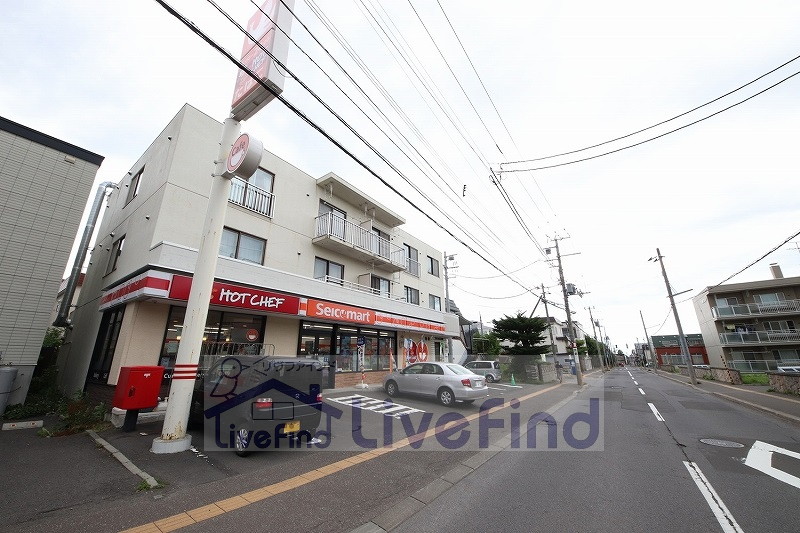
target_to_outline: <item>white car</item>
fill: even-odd
[[[481,360],[477,360],[466,363],[464,367],[479,375],[483,375],[486,379],[487,383],[491,383],[500,381],[502,373],[500,367],[500,363],[497,361]]]
[[[454,363],[436,362],[414,363],[404,369],[396,370],[386,375],[383,381],[384,389],[389,396],[395,396],[401,393],[415,394],[436,397],[444,406],[451,406],[457,401],[471,403],[478,399],[489,397],[485,377],[476,374],[462,366]]]

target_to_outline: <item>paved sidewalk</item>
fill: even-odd
[[[769,391],[770,386],[752,385],[735,385],[717,381],[698,379],[697,388],[715,395],[774,415],[793,422],[800,423],[800,397]],[[659,376],[691,386],[689,377],[662,371],[657,371]]]

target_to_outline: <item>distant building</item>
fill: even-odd
[[[568,336],[569,329],[567,320],[560,321],[553,317],[549,317],[549,332],[546,328],[542,334],[544,337],[543,345],[552,347],[546,355],[547,360],[555,362],[555,360],[563,363],[567,359],[573,357],[573,351],[569,345]],[[585,341],[587,335],[583,330],[580,322],[572,320],[573,332],[572,339]],[[551,345],[551,334],[552,332],[553,344]]]
[[[681,354],[679,339],[678,335],[651,336],[657,360],[659,365],[685,365],[686,361]],[[709,359],[704,342],[703,338],[701,334],[686,334],[685,336],[689,351],[694,365],[709,365]]]
[[[17,369],[17,376],[7,404],[24,403],[47,329],[51,322],[51,313],[88,197],[103,157],[12,121],[0,117],[0,365],[10,365]]]
[[[777,264],[771,265],[772,279],[750,282],[726,284],[707,288],[692,299],[712,366],[726,366],[745,371],[775,371],[779,365],[796,366],[800,360],[800,277],[784,278],[780,268]]]

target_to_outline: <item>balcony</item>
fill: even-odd
[[[405,301],[405,297],[392,295],[390,292],[384,291],[370,286],[357,283],[326,275],[315,279],[323,282],[335,284],[354,291],[364,292],[387,299],[399,301]]]
[[[723,346],[738,345],[782,344],[800,344],[800,332],[796,330],[772,330],[770,331],[732,332],[720,333],[720,341]]]
[[[712,314],[716,320],[720,320],[730,318],[772,315],[800,314],[800,300],[787,300],[778,302],[758,304],[756,303],[748,304],[741,304],[730,306],[712,308]]]
[[[274,195],[269,192],[250,184],[246,181],[239,178],[233,178],[231,181],[231,187],[229,197],[229,202],[260,214],[267,217],[272,218],[274,199]]]
[[[378,236],[369,229],[360,226],[332,213],[325,213],[316,218],[314,238],[312,242],[317,245],[372,264],[377,268],[387,272],[397,272],[406,270],[406,253],[404,249],[393,244],[388,240]]]

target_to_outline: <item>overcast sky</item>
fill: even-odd
[[[800,71],[800,58],[718,101],[665,124],[613,141],[701,106],[769,72],[800,54],[800,1],[553,2],[549,1],[393,0],[296,0],[296,16],[358,83],[387,118],[380,116],[295,19],[291,36],[334,82],[292,45],[287,66],[372,145],[392,166],[373,153],[293,80],[286,81],[284,96],[401,192],[411,204],[396,195],[277,101],[243,124],[243,129],[262,139],[265,147],[315,177],[334,171],[407,219],[406,229],[457,258],[449,293],[466,317],[485,321],[533,308],[537,299],[525,290],[544,284],[551,287],[548,298],[563,305],[556,271],[541,252],[560,236],[565,279],[586,293],[569,301],[576,318],[591,331],[588,306],[620,349],[644,338],[640,310],[650,334],[676,334],[659,265],[647,261],[660,247],[673,289],[681,292],[679,310],[685,333],[700,332],[690,297],[733,274],[800,230],[799,74],[739,105],[734,105]],[[32,1],[8,3],[0,22],[0,115],[105,156],[97,181],[118,181],[185,102],[221,121],[228,113],[236,68],[153,1],[121,2],[93,1]],[[244,37],[209,4],[198,0],[175,0],[170,3],[236,56]],[[769,263],[779,262],[786,277],[800,275],[799,236],[731,281],[769,279]],[[524,229],[490,178],[490,169],[521,170],[584,160],[530,172],[502,172],[501,185],[524,221]],[[243,26],[256,8],[247,0],[218,0]],[[570,152],[610,141],[596,148],[528,163],[508,163]],[[410,205],[418,206],[458,238],[438,228]],[[356,64],[355,56],[381,84],[380,91]],[[516,282],[500,276],[495,267],[512,275]],[[341,34],[337,41],[321,19]],[[564,318],[563,310],[550,308],[555,317]]]

